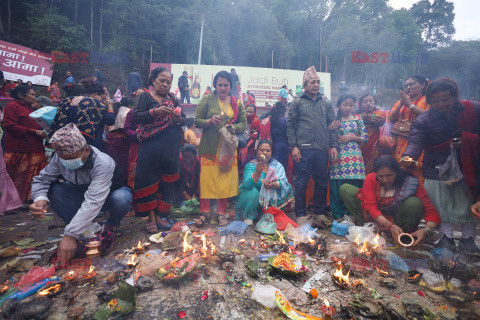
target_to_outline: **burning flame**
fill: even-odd
[[[362,246],[359,250],[359,253],[362,254],[362,253],[368,255],[369,253],[367,245],[367,240],[365,240]]]
[[[324,304],[328,309],[330,306],[329,302],[325,297],[324,299]]]
[[[350,285],[349,280],[349,276],[350,270],[345,276],[343,273],[342,268],[342,264],[338,262],[336,270],[334,274],[334,278],[342,285],[345,284],[348,286]]]
[[[40,296],[45,296],[57,293],[60,289],[61,288],[61,284],[59,283],[57,284],[52,286],[48,288],[41,290],[39,293]]]
[[[420,277],[420,273],[418,273],[413,276],[407,278],[410,280],[415,280]]]
[[[76,271],[74,271],[73,270],[69,272],[68,271],[67,276],[71,277],[74,276],[75,272]]]
[[[134,254],[130,257],[130,260],[126,263],[129,265],[135,265],[136,263],[135,259],[137,256],[138,255]]]
[[[254,247],[255,243],[252,239],[251,246]]]
[[[356,240],[355,238],[354,243],[357,245],[355,246],[360,246],[360,241],[359,243],[360,235],[361,234],[357,235]]]
[[[378,232],[377,234],[373,240],[374,241],[374,245],[372,249],[375,250],[380,249],[380,246],[378,242],[379,236]]]
[[[312,240],[308,234],[308,243],[312,245],[316,244],[315,243],[315,241],[313,239]]]
[[[281,244],[286,244],[286,243],[284,239],[282,234],[277,231],[279,230],[276,230],[276,232],[279,236],[280,245]]]
[[[90,266],[90,268],[88,272],[89,275],[91,273],[94,272],[95,268],[94,266]]]
[[[186,251],[194,250],[194,249],[187,241],[187,237],[190,232],[190,230],[188,230],[185,234],[183,242],[183,252],[188,252]]]
[[[138,242],[137,249],[141,249],[139,250],[143,249],[140,239]]]
[[[380,268],[376,268],[376,269],[381,275],[388,276],[389,274],[387,271],[379,269]]]
[[[202,245],[202,250],[201,248],[202,253],[204,253],[208,252],[208,249],[206,245],[206,237],[204,233],[201,237]]]
[[[211,254],[214,255],[216,247],[214,247],[216,246],[212,244],[211,249]]]
[[[10,288],[6,285],[4,285],[0,291],[0,294],[3,293],[9,289]]]

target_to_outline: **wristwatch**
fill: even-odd
[[[416,105],[412,104],[411,105],[407,107],[411,110],[413,110],[415,106]]]
[[[429,238],[434,235],[434,231],[431,229],[427,227],[424,227],[423,229],[426,233],[426,237]]]

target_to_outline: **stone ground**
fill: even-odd
[[[244,286],[229,279],[218,258],[210,259],[203,265],[193,271],[189,277],[172,284],[160,282],[155,276],[150,277],[154,283],[153,289],[137,294],[135,311],[124,318],[131,319],[178,319],[179,311],[186,311],[186,319],[287,319],[279,309],[269,309],[251,299],[252,289],[260,280],[247,275],[244,262],[253,251],[244,249],[241,254],[236,255],[233,269],[235,274],[246,275],[246,280],[252,287]],[[311,270],[305,275],[295,278],[290,278],[273,272],[272,280],[288,281],[300,289],[306,280],[319,270],[329,272],[326,276],[312,285],[319,291],[319,296],[316,300],[309,296],[307,304],[294,307],[300,311],[322,318],[320,308],[323,304],[323,298],[327,298],[338,311],[344,306],[352,305],[352,301],[361,298],[362,305],[372,306],[370,310],[382,305],[384,309],[372,318],[377,319],[414,319],[413,311],[406,311],[401,302],[412,301],[432,313],[427,317],[416,317],[420,319],[455,319],[455,312],[464,308],[472,319],[480,319],[480,306],[474,302],[457,305],[450,304],[441,294],[437,294],[424,287],[407,283],[403,274],[398,271],[389,270],[390,274],[398,281],[398,286],[392,290],[379,285],[379,277],[376,271],[365,273],[354,273],[353,278],[365,278],[366,288],[356,292],[339,288],[334,284],[330,275],[334,273],[334,266],[330,259],[311,261]],[[59,237],[63,231],[63,222],[54,215],[48,215],[44,221],[33,220],[24,209],[17,213],[0,216],[0,246],[5,247],[13,242],[28,238],[34,239],[25,247],[37,246],[37,250],[45,250],[54,246],[55,242],[42,243]],[[66,319],[67,308],[66,297],[76,291],[80,292],[75,301],[74,307],[84,306],[85,312],[79,319],[90,319],[101,304],[99,293],[111,292],[117,288],[119,284],[107,284],[105,279],[109,272],[99,270],[94,284],[87,284],[82,280],[74,284],[67,284],[60,294],[51,299],[51,305],[47,319]],[[144,232],[145,219],[127,217],[123,220],[113,251],[103,258],[113,259],[125,250],[134,246],[140,241],[147,242],[149,235]],[[0,284],[11,278],[19,279],[32,265],[47,266],[51,252],[40,253],[41,260],[23,260],[11,266],[13,258],[0,258],[0,272]],[[392,249],[411,264],[428,265],[432,246],[427,244],[419,252],[414,253],[401,249]],[[343,237],[334,236],[326,229],[318,231],[326,238],[327,248],[332,250],[334,245],[348,241]],[[249,242],[253,239],[257,244],[261,237],[251,226],[243,237]],[[479,260],[469,259],[470,274],[477,275],[480,268]],[[368,319],[359,315],[338,314],[333,319]],[[217,232],[211,240],[218,247],[221,237]],[[385,310],[404,315],[399,317],[387,316]],[[210,295],[207,299],[201,300],[202,293],[208,290]],[[59,269],[55,274],[60,277],[67,271]],[[170,251],[167,255],[175,257],[179,251]],[[150,249],[158,249],[161,245],[153,244]],[[469,319],[462,316],[457,319]]]

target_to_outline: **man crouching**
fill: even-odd
[[[70,123],[56,132],[50,139],[50,143],[56,152],[49,164],[33,179],[31,197],[35,202],[28,207],[33,217],[42,218],[47,209],[49,202],[54,212],[67,224],[64,231],[64,236],[58,246],[58,258],[64,263],[74,257],[79,258],[85,254],[85,240],[89,241],[96,240],[101,241],[100,251],[105,252],[112,248],[115,237],[115,230],[131,207],[132,195],[121,170],[110,156],[87,144],[85,139],[74,124]],[[84,239],[83,234],[101,211],[109,211],[109,216],[101,232],[91,239]]]

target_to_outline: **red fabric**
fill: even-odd
[[[148,203],[142,203],[138,204],[134,202],[134,210],[137,212],[146,212],[151,211],[155,209],[157,205],[157,201],[155,200]]]
[[[153,194],[157,192],[158,190],[159,182],[145,188],[139,190],[135,190],[133,194],[133,198],[136,199],[143,198]]]
[[[366,176],[362,190],[361,188],[357,193],[357,198],[362,201],[362,212],[365,220],[367,221],[376,219],[383,213],[378,209],[377,204],[380,201],[378,192],[381,187],[380,183],[377,181],[375,172]],[[419,184],[415,196],[421,200],[424,208],[424,220],[434,222],[438,224],[440,223],[440,216],[428,197],[425,188]],[[393,216],[383,216],[393,222]]]
[[[272,139],[271,134],[270,117],[268,117],[260,121],[259,135],[259,139],[262,140],[266,139],[271,141]]]
[[[231,96],[231,99],[230,104],[233,110],[234,114],[234,116],[230,123],[233,124],[237,120],[239,111],[238,110],[238,102],[236,97],[235,96]]]
[[[165,202],[159,199],[158,199],[157,203],[158,203],[157,207],[157,211],[160,213],[170,213],[171,207],[172,205]]]
[[[44,152],[43,139],[36,134],[36,130],[43,130],[32,118],[28,117],[34,110],[25,102],[18,100],[14,100],[6,105],[4,110],[3,127],[5,131],[5,152],[24,153],[35,153]]]
[[[224,198],[226,199],[217,199],[217,213],[221,214],[225,214],[228,204],[228,198]],[[200,199],[200,213],[202,214],[209,213],[210,211],[210,200],[212,199]]]
[[[172,183],[178,181],[180,177],[180,173],[178,171],[178,173],[171,175],[162,175],[161,180],[166,183]]]
[[[268,213],[273,215],[274,216],[274,220],[277,225],[277,229],[281,231],[285,230],[288,224],[290,224],[294,227],[298,227],[298,224],[292,220],[281,210],[275,207],[271,206],[265,211],[264,209],[264,213]]]

